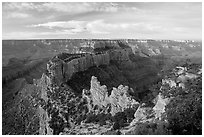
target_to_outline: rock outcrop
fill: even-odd
[[[165,108],[168,103],[170,102],[170,98],[164,98],[161,94],[160,92],[157,97],[157,101],[155,107],[154,105],[153,109],[155,113],[155,118],[161,119],[162,114],[165,112]]]
[[[140,106],[137,110],[134,115],[135,119],[133,119],[133,120],[130,124],[130,126],[133,126],[137,124],[137,123],[141,123],[153,121],[153,120],[152,116],[151,118],[149,117],[153,115],[152,111],[153,112],[151,107],[142,107]]]
[[[134,119],[130,124],[130,128],[132,126],[134,126],[139,123],[151,122],[155,122],[155,120],[161,120],[162,118],[162,114],[164,114],[166,105],[168,105],[168,102],[169,104],[171,98],[164,98],[160,92],[154,100],[155,104],[154,107],[145,107],[144,104],[140,105],[134,115],[135,118]]]
[[[94,101],[93,102],[94,107],[96,105],[97,105],[102,108],[103,106],[106,107],[108,102],[108,96],[107,87],[104,85],[101,86],[99,81],[98,81],[96,77],[92,76],[91,81],[91,87],[90,92],[91,96],[90,100]]]
[[[176,82],[170,79],[162,79],[162,84],[167,84],[171,87],[170,88],[176,87]]]
[[[112,116],[119,112],[123,112],[125,109],[132,108],[136,107],[139,103],[133,99],[132,99],[128,93],[129,88],[126,86],[121,85],[117,88],[113,88],[113,89],[111,92],[110,97],[108,94],[107,87],[104,85],[101,86],[99,81],[98,81],[96,77],[92,76],[91,83],[91,88],[88,92],[88,90],[83,90],[82,97],[87,99],[89,111],[94,111],[94,109],[96,106],[100,108],[98,109],[104,109],[104,112],[108,113],[110,112]]]
[[[130,95],[128,94],[128,90],[129,90],[128,86],[125,86],[121,85],[117,88],[113,88],[113,89],[109,98],[111,106],[111,114],[114,115],[119,112],[123,112],[125,109],[130,108],[137,108],[135,107],[139,105],[139,104],[136,100],[132,99]]]

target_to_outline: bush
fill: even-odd
[[[110,120],[111,120],[111,116],[112,117],[110,114],[106,114],[102,113],[97,115],[92,113],[91,113],[87,115],[85,122],[87,123],[91,123],[96,122],[100,124],[101,125],[107,124],[106,123],[105,121]]]
[[[87,123],[98,122],[98,120],[97,115],[96,115],[92,113],[91,113],[87,115],[85,122]]]
[[[136,110],[131,108],[129,108],[127,109],[122,112],[120,112],[116,113],[116,114],[112,119],[114,123],[113,128],[114,130],[119,129],[122,127],[126,126],[127,124],[131,122],[134,118],[134,114]]]
[[[113,128],[114,130],[119,129],[124,126],[127,121],[127,118],[125,113],[123,112],[120,112],[116,113],[116,114],[113,118],[114,123]]]
[[[54,112],[50,115],[52,115],[51,121],[49,121],[50,127],[51,128],[53,129],[53,134],[56,135],[57,135],[61,132],[62,132],[65,126],[64,124],[64,120],[57,114],[60,112],[56,111],[58,112]]]
[[[185,98],[183,97],[178,97],[173,100],[168,104],[167,109],[167,116],[170,126],[169,128],[172,130],[173,134],[202,134],[202,106],[201,97],[200,99],[195,95],[189,95],[189,96]]]
[[[202,78],[197,78],[197,79],[190,81],[184,85],[186,85],[185,91],[187,94],[178,95],[168,104],[166,108],[167,118],[169,122],[169,128],[172,130],[173,134],[202,134]]]
[[[136,110],[129,108],[124,111],[124,112],[128,123],[132,121],[134,119],[134,115]]]

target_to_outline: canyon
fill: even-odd
[[[154,91],[149,90],[160,82],[164,85],[169,84],[170,88],[177,87],[176,82],[185,83],[186,81],[182,80],[181,69],[178,73],[179,75],[177,81],[164,78],[166,72],[178,66],[182,66],[187,62],[194,62],[198,63],[199,54],[195,55],[201,47],[198,43],[192,43],[196,46],[192,46],[191,42],[176,42],[172,44],[172,41],[159,41],[133,40],[40,40],[36,41],[27,41],[13,42],[12,46],[24,43],[32,43],[33,52],[37,51],[35,55],[31,56],[24,60],[11,60],[3,69],[3,93],[3,134],[39,134],[43,135],[62,134],[110,134],[114,133],[127,134],[133,132],[139,123],[144,123],[148,121],[155,123],[161,122],[162,116],[165,111],[165,107],[171,98],[160,94],[160,90]],[[186,74],[187,79],[196,79],[198,74],[194,75],[190,73]],[[36,56],[42,54],[48,49],[53,51],[46,51],[46,55],[42,56],[35,62]],[[56,43],[62,46],[56,46],[59,50],[55,53],[56,48],[53,48]],[[12,126],[11,121],[17,118],[19,119]],[[26,48],[25,58],[30,51]],[[18,132],[14,128],[21,127]],[[11,114],[16,113],[16,118]],[[7,47],[10,41],[6,41]],[[17,66],[15,71],[13,66]],[[7,129],[13,127],[11,131]],[[190,47],[183,46],[188,44]],[[38,49],[42,46],[43,50]],[[179,43],[178,47],[174,46]],[[23,62],[21,66],[19,62]],[[15,103],[17,105],[11,106]]]

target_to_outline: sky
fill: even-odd
[[[36,2],[32,3],[28,2],[17,2],[19,3],[11,2],[2,2],[2,35],[3,39],[58,39],[81,38],[86,38],[91,39],[96,38],[121,39],[154,39],[195,40],[202,40],[202,2],[193,2],[189,3],[179,2],[162,3],[156,2],[151,3],[149,2],[124,2],[118,3],[112,2],[89,2],[85,3],[65,2],[58,3],[48,2],[49,3]]]

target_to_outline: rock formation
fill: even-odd
[[[135,118],[134,119],[130,124],[130,128],[132,126],[134,126],[139,123],[151,122],[155,122],[157,120],[161,120],[162,118],[162,114],[164,114],[166,105],[169,103],[171,98],[164,98],[160,92],[155,99],[154,98],[155,103],[154,107],[145,107],[144,104],[140,105],[134,115]]]
[[[130,126],[133,126],[137,124],[138,123],[143,123],[149,121],[149,122],[154,120],[153,119],[148,117],[154,113],[151,112],[153,112],[151,107],[142,107],[140,106],[137,110],[134,115],[135,119],[130,123]]]
[[[167,84],[171,87],[170,88],[176,87],[176,82],[174,80],[168,79],[162,79],[162,84]]]
[[[155,113],[155,118],[161,119],[161,115],[165,112],[165,106],[169,103],[170,99],[171,98],[164,98],[161,94],[160,92],[157,97],[157,101],[154,107],[153,108],[153,109]]]
[[[109,98],[111,106],[111,114],[114,115],[119,112],[123,112],[125,109],[130,108],[136,108],[136,107],[139,103],[133,99],[131,97],[128,93],[129,88],[128,87],[128,86],[123,87],[123,85],[121,85],[117,88],[113,88],[113,89]]]
[[[139,103],[132,99],[128,93],[129,88],[126,86],[121,85],[117,88],[113,88],[112,92],[111,90],[111,94],[109,97],[108,94],[107,88],[105,85],[101,86],[99,81],[98,81],[96,77],[92,76],[91,81],[91,88],[89,91],[85,90],[83,90],[83,94],[82,96],[87,99],[89,111],[93,111],[95,106],[98,106],[100,110],[101,109],[105,109],[105,112],[108,112],[107,109],[111,109],[109,111],[113,117],[116,113],[120,112],[124,112],[123,111],[128,108],[132,108],[136,107]]]

